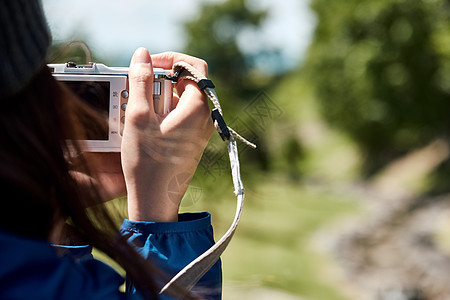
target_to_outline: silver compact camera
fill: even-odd
[[[71,62],[64,64],[47,64],[53,75],[58,81],[63,82],[76,94],[93,108],[97,110],[107,117],[108,121],[108,125],[106,130],[89,134],[86,140],[78,141],[83,151],[92,152],[120,152],[122,134],[125,121],[125,112],[129,96],[128,67],[107,67],[106,65],[97,63],[91,63],[87,65],[77,65]],[[169,77],[172,71],[156,68],[154,68],[153,98],[155,112],[162,115],[168,113],[172,108],[173,88],[173,84]]]

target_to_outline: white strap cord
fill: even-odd
[[[177,274],[161,289],[160,294],[173,292],[179,294],[181,290],[184,296],[188,294],[195,285],[200,279],[217,261],[228,245],[232,238],[238,225],[242,212],[244,200],[244,188],[240,174],[240,167],[237,146],[233,136],[239,139],[252,148],[256,148],[256,145],[243,138],[232,129],[226,125],[222,117],[222,110],[212,82],[206,78],[203,74],[190,65],[184,62],[178,62],[173,67],[176,79],[183,79],[192,80],[198,84],[200,88],[208,97],[214,105],[215,108],[212,113],[215,126],[224,141],[228,143],[227,147],[229,155],[234,188],[234,192],[237,198],[237,205],[234,219],[229,229],[222,237],[219,241],[197,258],[190,263]]]

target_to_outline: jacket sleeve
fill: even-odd
[[[121,230],[122,234],[127,237],[128,241],[134,245],[140,254],[158,267],[170,277],[172,277],[184,267],[214,244],[213,231],[211,224],[211,218],[210,214],[206,212],[200,213],[191,213],[179,214],[179,222],[167,223],[145,222],[136,222],[128,220],[124,220]],[[203,299],[221,299],[222,287],[222,278],[221,263],[220,259],[200,280],[193,290],[193,293]],[[130,292],[135,292],[132,283],[128,283],[127,290]],[[165,295],[161,295],[161,299],[172,299]]]

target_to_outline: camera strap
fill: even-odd
[[[235,138],[240,140],[245,144],[256,149],[256,145],[248,141],[231,128],[227,126],[224,120],[221,105],[214,89],[215,85],[200,72],[192,66],[184,62],[176,62],[173,67],[174,75],[169,78],[174,81],[181,80],[191,80],[197,83],[199,87],[207,96],[213,104],[214,108],[211,113],[214,125],[221,137],[227,144],[232,174],[234,188],[234,192],[237,198],[237,205],[234,219],[228,231],[222,236],[220,240],[180,271],[161,289],[160,293],[170,293],[172,291],[178,294],[182,292],[183,296],[187,295],[204,274],[216,263],[230,242],[237,228],[242,212],[244,200],[244,187],[241,179],[240,168],[237,145]]]

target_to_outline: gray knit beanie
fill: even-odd
[[[51,43],[51,37],[41,4],[40,0],[0,0],[0,97],[9,96],[23,88],[44,64],[49,47]]]

